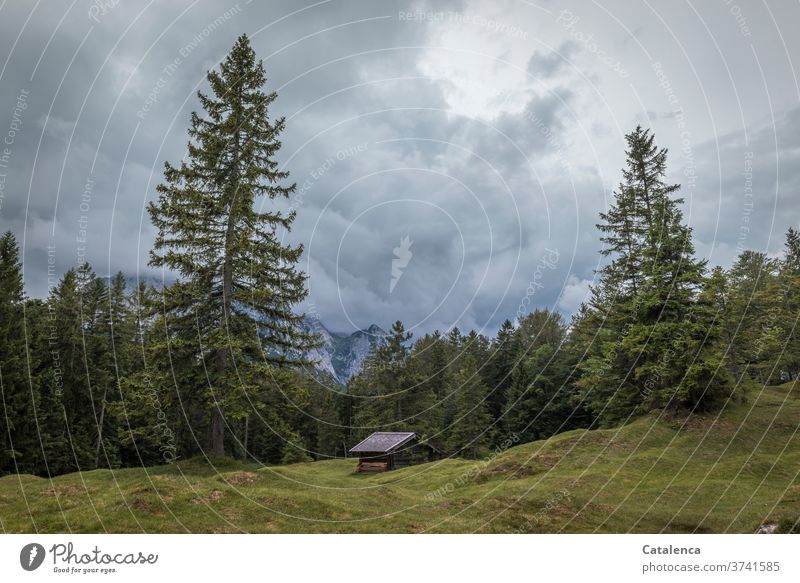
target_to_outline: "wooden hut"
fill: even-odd
[[[349,452],[360,457],[356,472],[381,472],[438,459],[441,451],[429,443],[420,441],[419,436],[413,432],[376,432],[371,435],[350,449]]]

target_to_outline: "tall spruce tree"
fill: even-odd
[[[678,184],[667,184],[664,180],[666,170],[667,150],[658,148],[655,142],[655,135],[638,125],[635,130],[624,137],[627,143],[626,158],[626,167],[622,169],[623,180],[615,193],[615,201],[607,212],[600,214],[601,222],[597,225],[601,233],[601,240],[605,245],[600,254],[612,257],[610,263],[601,270],[605,284],[611,286],[623,297],[638,293],[641,280],[641,272],[645,249],[652,249],[656,242],[649,235],[653,233],[657,214],[666,201],[672,200],[676,204],[682,203],[682,199],[671,199],[670,195],[680,188]]]
[[[79,470],[94,469],[97,427],[93,413],[95,404],[90,391],[88,365],[84,344],[84,320],[82,311],[94,275],[88,266],[82,265],[79,270],[69,269],[50,293],[47,308],[47,333],[45,346],[50,358],[46,356],[40,392],[41,408],[42,449],[47,472],[52,475]]]
[[[27,459],[37,446],[35,426],[32,422],[34,407],[34,395],[26,373],[26,350],[23,311],[24,294],[19,249],[15,238],[11,232],[6,232],[0,239],[0,473],[31,470]]]
[[[596,314],[583,313],[581,320],[582,327],[589,324],[594,327],[591,343],[580,365],[580,379],[576,382],[584,391],[589,405],[605,424],[620,422],[653,407],[676,406],[693,407],[710,400],[708,391],[699,391],[697,384],[714,380],[714,363],[719,364],[718,354],[708,347],[718,340],[715,334],[707,334],[709,311],[696,309],[706,262],[695,260],[690,228],[682,223],[681,198],[672,197],[680,185],[665,183],[667,150],[656,148],[654,136],[639,126],[627,136],[627,161],[622,184],[615,194],[616,202],[610,211],[601,215],[600,229],[607,247],[602,251],[613,258],[600,272],[600,283],[593,288],[588,310]],[[718,379],[719,391],[727,391],[727,379]]]
[[[275,156],[281,145],[279,137],[285,126],[284,118],[270,119],[268,109],[278,95],[261,90],[267,80],[262,61],[258,61],[246,35],[241,35],[217,71],[209,71],[207,78],[212,94],[197,93],[206,116],[192,113],[187,159],[177,166],[165,163],[164,182],[158,186],[159,200],[149,205],[150,218],[158,230],[151,256],[151,265],[175,271],[181,279],[164,290],[164,309],[170,330],[184,340],[193,338],[192,349],[204,361],[210,382],[205,400],[211,413],[209,448],[214,455],[224,455],[225,416],[238,417],[245,415],[252,397],[265,389],[263,380],[271,378],[270,366],[291,364],[299,353],[314,341],[299,328],[302,317],[291,309],[307,295],[304,275],[295,268],[303,248],[282,243],[281,232],[289,230],[295,217],[295,211],[257,210],[257,202],[290,196],[296,185],[284,185],[289,173],[279,169]]]
[[[107,282],[99,278],[94,281],[93,304],[84,306],[84,314],[92,317],[91,328],[87,327],[91,338],[86,342],[87,358],[91,364],[89,370],[95,402],[97,420],[96,465],[106,465],[113,467],[119,464],[119,436],[117,426],[118,419],[113,413],[113,404],[120,400],[120,379],[130,376],[135,334],[135,323],[130,312],[124,276],[120,271]]]
[[[653,222],[648,232],[643,265],[644,283],[638,299],[638,319],[631,332],[622,343],[629,359],[637,364],[633,376],[646,409],[681,407],[692,410],[709,410],[730,395],[731,384],[723,352],[718,349],[722,330],[712,302],[706,302],[703,294],[706,260],[695,260],[691,229],[685,225],[677,199],[665,197],[656,201],[653,207]],[[632,390],[620,392],[631,396]]]

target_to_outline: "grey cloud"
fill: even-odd
[[[562,70],[569,67],[569,59],[571,55],[575,53],[578,47],[573,41],[565,41],[553,51],[544,51],[542,50],[534,52],[528,61],[527,66],[527,72],[533,77],[537,79],[546,79],[554,76]]]
[[[462,81],[455,70],[437,79],[421,79],[419,64],[446,22],[400,20],[399,11],[460,11],[474,15],[490,9],[471,2],[440,3],[332,1],[305,10],[312,2],[227,3],[183,0],[147,8],[123,1],[93,22],[88,17],[89,1],[79,2],[54,31],[67,6],[38,8],[18,42],[0,82],[0,138],[6,134],[20,90],[31,91],[4,181],[0,228],[15,231],[25,248],[25,283],[31,296],[45,295],[47,245],[56,245],[59,274],[77,262],[82,216],[87,224],[86,257],[100,273],[119,270],[159,278],[146,264],[153,232],[144,210],[160,180],[164,160],[177,161],[185,154],[187,123],[208,68],[224,57],[237,35],[246,32],[265,63],[271,89],[280,89],[271,115],[288,117],[280,158],[302,190],[302,197],[285,202],[299,211],[289,240],[306,245],[302,264],[310,276],[310,302],[329,328],[345,331],[402,318],[418,332],[455,325],[492,330],[518,310],[542,257],[557,248],[559,263],[546,271],[530,305],[573,309],[598,263],[596,222],[612,183],[618,181],[625,130],[650,117],[663,144],[672,147],[671,166],[677,180],[686,183],[679,139],[666,129],[676,126],[674,117],[646,113],[666,108],[647,62],[638,70],[635,58],[625,62],[632,76],[624,82],[558,24],[520,3],[509,3],[503,21],[514,22],[555,50],[483,29],[475,31],[504,62],[518,58],[521,80],[517,86],[484,84],[497,99],[473,119],[454,112],[447,98]],[[743,96],[748,105],[750,144],[745,146],[741,132],[726,131],[717,139],[696,130],[699,142],[693,150],[697,182],[686,205],[701,252],[724,264],[735,251],[742,216],[744,151],[753,150],[755,202],[747,245],[778,252],[786,225],[800,220],[792,198],[799,185],[800,110],[778,111],[775,125],[757,98]],[[31,7],[24,3],[6,3],[0,15],[0,45],[8,52]],[[587,5],[579,28],[605,48],[617,46],[622,34],[616,24],[593,19]],[[413,239],[412,256],[394,289],[390,290],[393,251],[404,235]],[[781,60],[764,54],[770,86],[787,75]],[[681,104],[697,117],[707,106],[683,91]],[[581,75],[570,73],[562,56],[581,60]],[[645,106],[631,107],[626,94],[633,85]],[[708,42],[691,38],[687,49],[701,55]],[[678,91],[685,65],[668,69]],[[619,110],[605,109],[598,96],[605,98]],[[51,34],[53,40],[30,77]],[[520,107],[504,107],[509,94]],[[88,202],[84,193],[89,178],[93,180]]]
[[[712,263],[729,265],[742,249],[753,249],[777,255],[783,247],[785,231],[789,225],[797,226],[800,222],[800,209],[796,203],[800,187],[800,106],[778,116],[774,123],[769,119],[756,126],[748,128],[747,139],[742,132],[732,133],[698,146],[696,154],[698,160],[696,193],[687,203],[689,215],[702,251],[711,258]]]

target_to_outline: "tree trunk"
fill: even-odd
[[[240,148],[239,121],[237,112],[236,126],[237,130],[234,138],[233,163],[234,170],[232,178],[233,187],[228,208],[228,214],[224,242],[224,256],[222,266],[222,307],[223,325],[228,327],[231,310],[233,286],[233,254],[232,249],[236,223],[238,218],[236,214],[236,198],[239,186],[239,152]],[[220,404],[216,403],[212,411],[212,423],[210,439],[210,449],[213,455],[224,456],[224,415]],[[223,383],[228,363],[228,348],[220,348],[216,354],[217,362],[218,383]],[[222,386],[217,386],[217,394],[222,395]]]
[[[106,408],[106,401],[108,388],[106,387],[103,395],[98,425],[98,435],[96,448],[95,465],[96,469],[99,465],[100,451],[102,444],[103,427],[105,410]]]
[[[249,426],[249,415],[245,416],[244,440],[244,460],[247,461],[249,460],[248,442]]]

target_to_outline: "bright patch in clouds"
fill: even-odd
[[[445,11],[420,13],[420,19],[435,20],[436,26],[430,26],[429,47],[416,65],[423,74],[440,79],[442,91],[451,111],[456,114],[474,118],[492,119],[503,113],[520,113],[529,98],[527,91],[533,82],[526,72],[526,64],[531,54],[532,34],[509,17],[509,12],[502,9],[504,3],[494,4],[469,1],[461,12]]]
[[[577,310],[581,303],[588,299],[590,290],[591,280],[578,278],[574,275],[570,275],[558,301],[558,309],[565,314],[572,314]]]

